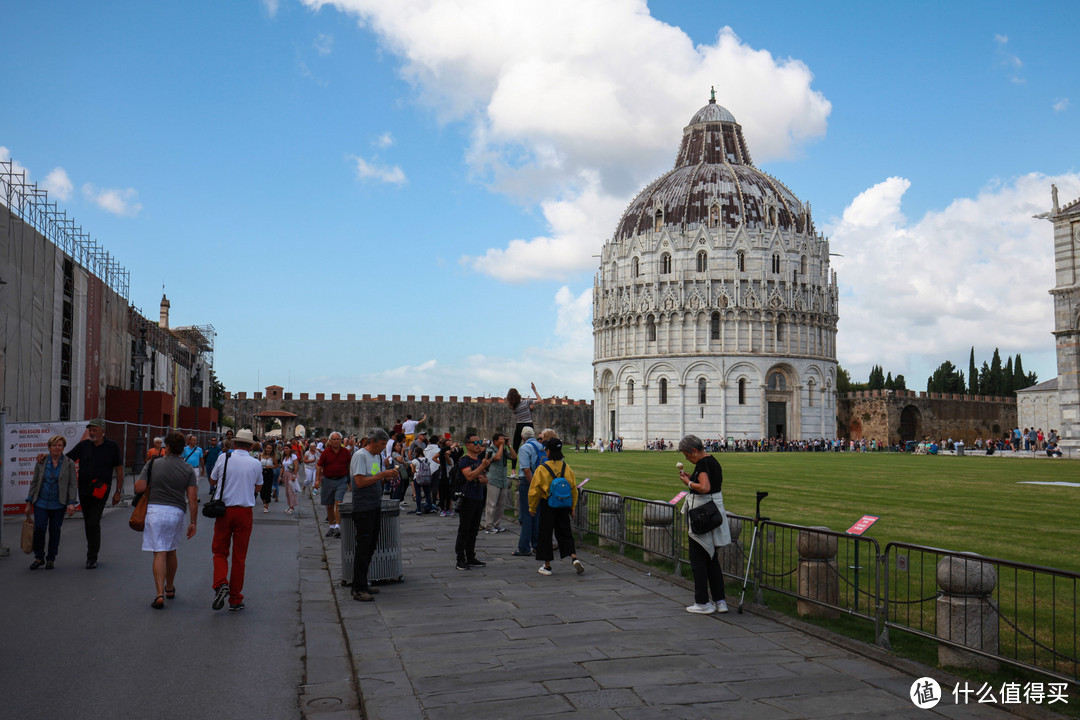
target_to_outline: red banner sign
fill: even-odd
[[[870,515],[865,515],[845,532],[851,535],[861,535],[875,523],[881,517]]]

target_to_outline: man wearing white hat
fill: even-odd
[[[213,560],[213,586],[216,595],[211,607],[215,610],[221,609],[228,597],[231,612],[245,609],[243,591],[247,550],[252,528],[254,499],[263,481],[262,464],[248,452],[255,443],[251,430],[243,429],[238,431],[232,441],[237,451],[227,455],[226,459],[215,464],[211,475],[220,499],[225,500],[226,514],[216,519],[212,544]],[[229,567],[230,545],[232,558],[231,573]]]

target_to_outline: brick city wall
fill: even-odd
[[[1014,398],[904,391],[894,392],[881,390],[849,393],[840,396],[837,405],[837,419],[840,436],[852,439],[867,438],[890,444],[905,440],[921,440],[927,437],[935,439],[962,439],[970,445],[976,438],[1000,438],[1003,434],[1017,425],[1017,406]]]
[[[502,398],[481,398],[450,396],[400,396],[337,394],[280,393],[280,388],[268,388],[266,392],[228,394],[225,404],[225,415],[234,418],[238,427],[251,427],[257,436],[265,431],[268,418],[258,414],[268,412],[292,414],[296,417],[279,416],[285,434],[289,436],[297,425],[304,425],[308,435],[324,436],[335,429],[347,434],[363,432],[372,427],[390,428],[409,414],[416,420],[426,414],[427,418],[422,428],[435,435],[450,432],[455,440],[460,440],[466,430],[473,430],[486,438],[498,431],[511,436],[515,427],[513,415]],[[551,404],[549,400],[533,409],[533,423],[536,430],[552,426],[565,441],[588,438],[592,431],[592,403],[587,401],[560,399]]]

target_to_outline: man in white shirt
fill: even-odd
[[[406,415],[406,419],[402,424],[402,430],[406,436],[405,448],[410,447],[415,438],[416,427],[421,424],[426,420],[426,414],[423,414],[420,420],[416,421],[413,420],[411,415]]]
[[[225,598],[229,599],[230,611],[244,610],[243,592],[246,556],[252,528],[252,511],[255,496],[262,484],[262,467],[260,461],[250,454],[254,439],[251,430],[244,429],[237,432],[232,441],[238,451],[227,455],[225,460],[216,463],[212,471],[212,478],[219,491],[217,496],[225,501],[226,514],[216,519],[212,544],[213,560],[213,587],[216,594],[211,608],[218,610],[224,606]],[[232,568],[230,573],[229,565],[230,545],[232,553]]]

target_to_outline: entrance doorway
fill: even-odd
[[[617,435],[616,430],[615,424],[616,420],[616,411],[611,409],[610,414],[610,421],[609,425],[610,433],[609,440],[614,440]]]
[[[921,415],[918,409],[913,405],[909,405],[902,410],[900,417],[900,422],[899,431],[901,440],[906,442],[917,440]]]
[[[771,437],[782,438],[786,437],[786,402],[778,402],[770,401],[768,404],[768,430]]]

